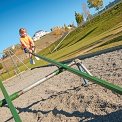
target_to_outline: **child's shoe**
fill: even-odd
[[[35,56],[36,60],[40,60],[41,59]]]
[[[30,59],[30,64],[35,64],[35,61],[32,59]]]

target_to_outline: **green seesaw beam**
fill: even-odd
[[[53,64],[68,71],[73,73],[84,78],[96,83],[97,84],[98,84],[104,87],[117,93],[122,95],[122,87],[120,87],[111,83],[108,82],[104,80],[102,80],[96,77],[90,75],[86,73],[80,71],[73,68],[71,68],[68,66],[64,64],[57,62],[56,61],[45,57],[40,55],[38,55],[34,53],[28,52],[29,53],[30,53],[35,56],[40,58],[41,59]]]
[[[5,88],[2,83],[2,81],[0,81],[0,87],[5,98],[5,100],[6,100],[12,114],[14,118],[15,122],[22,122],[14,106],[11,101],[9,96]]]
[[[56,70],[43,78],[32,84],[22,90],[19,91],[14,93],[11,95],[10,96],[11,101],[17,98],[21,95],[25,93],[35,87],[47,80],[55,76],[56,75],[60,74],[62,72],[66,70],[64,69],[60,68]],[[0,107],[4,106],[6,103],[7,105],[7,103],[6,99],[4,99],[0,101]],[[71,62],[68,66],[71,66],[75,64],[75,62]]]
[[[17,98],[21,95],[33,88],[43,82],[60,73],[65,70],[67,70],[79,76],[82,76],[84,78],[94,82],[102,86],[115,92],[122,95],[122,88],[118,86],[108,82],[92,76],[87,74],[87,73],[82,72],[78,70],[68,67],[72,65],[66,66],[68,65],[66,65],[55,61],[44,57],[42,56],[37,55],[33,53],[32,53],[33,55],[38,57],[57,66],[60,68],[49,75],[46,76],[42,79],[31,85],[24,89],[14,93],[11,95],[10,94],[10,99],[13,100]],[[7,104],[6,100],[4,99],[0,101],[0,107],[5,106],[3,105]]]

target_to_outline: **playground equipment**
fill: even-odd
[[[53,64],[58,67],[64,69],[77,75],[89,80],[96,83],[97,84],[98,84],[104,87],[117,93],[122,95],[122,88],[118,86],[108,82],[104,80],[98,79],[100,78],[95,77],[83,72],[77,70],[73,68],[71,68],[68,66],[64,64],[57,62],[56,61],[45,57],[40,55],[38,55],[34,53],[28,52],[29,53],[30,53],[35,56],[40,58],[41,59]]]
[[[15,54],[12,50],[8,50],[21,62],[29,71],[30,71],[33,76],[34,76],[33,72],[31,70],[20,58],[16,55]]]
[[[19,116],[16,111],[16,110],[11,101],[17,98],[21,95],[25,93],[35,87],[47,80],[51,78],[56,75],[60,74],[62,72],[66,70],[64,69],[60,68],[58,69],[46,76],[42,79],[39,80],[33,84],[25,88],[24,89],[14,93],[15,94],[13,94],[9,96],[8,95],[1,81],[0,82],[0,88],[1,88],[4,95],[5,99],[4,98],[1,102],[0,100],[0,107],[6,104],[8,104],[9,107],[13,116],[15,121],[17,122],[21,122],[21,120]],[[67,66],[71,66],[75,64],[78,65],[76,64],[80,65],[80,67],[82,71],[83,69],[85,73],[86,72],[89,70],[86,70],[85,65],[83,68],[82,65],[79,64],[82,62],[80,60],[76,60],[72,62]]]
[[[25,88],[24,89],[14,93],[15,94],[10,95],[10,97],[6,95],[6,96],[4,95],[5,97],[6,98],[0,101],[0,106],[2,106],[6,104],[7,103],[9,105],[10,109],[12,111],[11,109],[15,109],[12,107],[11,108],[9,101],[16,99],[16,98],[33,88],[41,83],[54,76],[66,70],[70,72],[75,74],[84,78],[84,83],[83,83],[84,85],[88,84],[88,80],[89,80],[98,84],[102,86],[119,94],[122,95],[122,88],[118,86],[108,82],[104,80],[102,80],[93,76],[92,75],[84,66],[85,65],[81,65],[80,62],[75,61],[75,62],[68,65],[57,62],[54,60],[47,58],[43,56],[38,55],[34,53],[28,52],[29,53],[30,53],[35,56],[41,59],[53,64],[59,68],[59,69],[53,72],[42,79],[31,85]],[[14,114],[13,116],[16,122],[20,122],[21,121],[18,117],[16,121],[15,117],[16,117],[15,112],[17,114],[17,113],[18,112],[14,111],[15,113],[11,113]],[[69,67],[72,66],[74,63],[77,64],[77,65],[79,69],[79,70]],[[1,89],[3,88],[2,81],[0,84]],[[5,94],[6,91],[4,90],[2,90],[3,94]]]
[[[34,76],[33,72],[31,70],[19,57],[10,49],[6,51],[8,54],[8,55],[10,58],[12,62],[14,68],[14,72],[17,77],[22,78],[23,78],[21,74],[21,72],[14,58],[12,57],[16,57],[16,59],[26,67],[26,69],[30,71],[32,73],[30,74]],[[9,77],[11,77],[11,74],[9,68],[4,61],[3,59],[2,62],[3,66],[4,64],[5,70],[6,70]],[[5,80],[3,76],[1,75],[3,74],[0,75],[2,80]],[[5,54],[3,53],[5,52],[1,53],[1,54]]]
[[[6,51],[8,55],[10,58],[10,59],[12,62],[14,69],[14,71],[15,75],[20,77],[21,78],[20,72],[21,72],[18,67],[18,66],[15,62],[11,53],[11,50],[8,50]],[[7,72],[9,77],[11,77],[11,74],[9,68],[5,62],[3,58],[2,63],[3,64],[5,69]],[[1,74],[2,80],[4,80],[4,78]],[[1,54],[5,54],[3,53],[5,52],[1,53]]]
[[[70,67],[65,64],[60,63],[55,61],[42,56],[37,55],[33,53],[31,54],[35,56],[36,56],[44,60],[54,64],[55,65],[59,67],[59,69],[48,75],[44,78],[40,80],[34,84],[26,88],[11,95],[10,94],[10,99],[13,100],[20,96],[22,94],[26,92],[39,84],[52,77],[55,75],[56,75],[65,70],[67,70],[75,74],[84,78],[84,83],[82,84],[86,85],[88,84],[88,80],[89,80],[98,84],[106,88],[115,92],[119,94],[122,94],[122,88],[118,86],[108,82],[104,80],[102,80],[93,76],[92,75],[82,64],[81,67],[82,69],[80,70],[85,70],[85,72],[80,71]],[[6,104],[6,100],[4,98],[1,102],[0,100],[0,106],[2,106]],[[78,63],[80,62],[76,63],[79,65]]]
[[[14,118],[15,122],[21,122],[21,120],[14,106],[11,101],[9,96],[6,90],[1,81],[0,82],[0,87],[6,100],[12,114]]]
[[[21,79],[20,71],[21,73],[20,69],[19,69],[17,64],[15,63],[13,58],[12,57],[11,52],[13,51],[10,50],[8,51],[7,51],[10,57],[13,64],[15,68],[15,73],[17,77],[18,75]]]
[[[49,74],[43,78],[32,84],[24,88],[24,89],[14,93],[11,95],[10,94],[10,99],[13,100],[17,98],[21,95],[25,93],[35,87],[47,80],[55,76],[56,75],[60,74],[62,72],[66,70],[62,68],[60,68],[58,69],[53,72]],[[77,66],[77,64],[80,65],[81,70],[84,70],[84,72],[91,74],[85,67],[85,66],[82,67],[81,61],[77,59],[78,60],[75,60],[68,65],[69,66],[71,67],[72,66],[76,64]],[[1,107],[7,103],[5,99],[4,99],[0,101],[0,107]],[[88,80],[86,84],[83,80],[83,85],[86,85],[84,86],[88,85]],[[84,80],[86,80],[85,78]]]
[[[64,40],[72,31],[69,31],[63,38],[57,45],[51,52],[52,53],[57,50],[60,45]]]
[[[75,62],[79,70],[83,72],[87,72],[89,75],[93,76],[87,69],[81,62],[79,59],[76,59]],[[86,86],[88,85],[88,80],[84,78],[83,79],[83,85]]]

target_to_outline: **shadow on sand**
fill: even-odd
[[[19,114],[23,112],[33,113],[37,114],[40,113],[44,115],[45,115],[51,112],[54,116],[61,115],[63,115],[67,117],[78,117],[80,121],[79,122],[87,121],[88,122],[122,122],[122,110],[118,110],[114,112],[109,113],[106,115],[96,115],[88,111],[81,112],[79,111],[68,112],[63,110],[58,110],[57,108],[53,108],[55,109],[45,111],[41,110],[35,110],[31,109],[31,107],[43,101],[45,101],[52,98],[57,96],[63,94],[69,93],[69,91],[74,90],[80,91],[79,90],[81,89],[79,85],[78,87],[74,87],[73,89],[67,89],[66,91],[62,91],[55,94],[51,95],[47,98],[46,99],[42,99],[31,104],[25,108],[16,107],[16,108],[19,112],[17,113]],[[7,120],[4,122],[8,122],[14,117],[12,117]],[[8,107],[7,104],[6,107]]]

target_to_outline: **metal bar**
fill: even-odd
[[[50,52],[53,53],[59,46],[70,33],[72,31],[68,32],[65,36],[58,44],[54,49],[54,50]]]
[[[12,50],[8,50],[21,62],[27,69],[31,69],[26,65],[25,64],[17,55],[16,57],[16,55]]]
[[[20,71],[17,65],[14,61],[13,59],[10,51],[8,51],[8,52],[13,64],[14,64],[15,69],[15,73],[17,77],[18,75],[21,79],[21,77],[20,73],[19,75]]]
[[[35,76],[28,66],[15,54],[12,50],[8,50],[21,62],[29,71],[30,71],[33,76]]]
[[[2,81],[0,81],[0,86],[3,94],[6,100],[12,114],[14,118],[15,122],[22,122],[13,104],[11,101],[9,96],[5,88],[2,83]]]
[[[93,76],[89,71],[83,64],[81,61],[82,60],[76,59],[75,60],[76,64],[79,70],[87,73],[92,76]],[[86,86],[88,85],[88,80],[83,78],[80,79],[83,79],[83,85]]]
[[[77,66],[80,71],[85,72],[83,68],[82,68],[80,63],[76,63]],[[84,78],[80,78],[83,79],[83,85],[86,86],[88,85],[88,80]]]
[[[43,78],[34,83],[35,84],[30,85],[22,90],[19,91],[14,93],[11,95],[10,96],[11,101],[17,98],[21,95],[25,93],[35,87],[47,80],[51,78],[56,75],[60,74],[62,72],[66,70],[64,69],[60,68],[56,70]],[[4,99],[0,101],[0,107],[5,106],[3,105],[7,104],[6,100]],[[71,66],[75,64],[75,62],[73,62],[68,65],[69,66]]]
[[[89,71],[83,64],[84,63],[80,63],[84,71],[88,73],[89,75],[93,76]]]
[[[83,72],[77,70],[69,67],[69,66],[66,65],[55,61],[55,60],[50,59],[40,55],[34,54],[36,53],[31,53],[31,54],[40,58],[41,59],[51,63],[57,66],[65,69],[68,70],[68,71],[73,73],[79,76],[83,76],[82,77],[96,83],[97,84],[98,84],[104,87],[117,93],[122,95],[122,87],[115,85],[104,80],[102,80],[98,78],[95,77]]]

